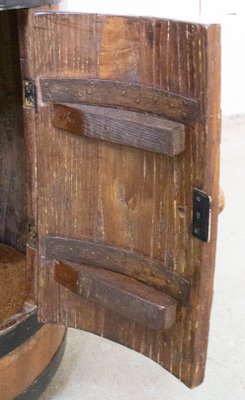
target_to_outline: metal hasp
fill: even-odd
[[[210,238],[211,216],[211,197],[204,192],[194,188],[193,193],[193,219],[192,232],[193,236],[204,242],[209,242]]]
[[[24,106],[30,108],[35,108],[36,106],[36,89],[35,82],[31,80],[27,80],[27,79],[23,81],[24,97]]]

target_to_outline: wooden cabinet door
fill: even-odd
[[[95,333],[131,348],[151,358],[175,375],[191,388],[200,384],[204,376],[214,271],[218,207],[220,123],[220,28],[216,25],[205,25],[150,18],[123,17],[52,12],[19,12],[19,27],[22,40],[21,53],[25,97],[24,102],[26,133],[29,151],[29,212],[33,225],[29,248],[35,271],[35,292],[41,321],[61,324]]]

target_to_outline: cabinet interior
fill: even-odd
[[[26,248],[27,217],[26,196],[26,153],[24,137],[22,102],[22,91],[18,42],[17,21],[15,11],[2,11],[0,14],[0,290],[1,294],[0,303],[0,325],[5,321],[11,318],[22,310],[27,296],[25,248]]]

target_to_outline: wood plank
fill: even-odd
[[[164,116],[171,120],[192,125],[196,122],[199,116],[199,106],[197,101],[159,89],[136,84],[122,82],[109,80],[73,78],[40,78],[41,95],[43,102],[52,103],[82,103],[90,105],[116,107],[120,107],[133,110],[151,113]]]
[[[97,302],[113,312],[120,314],[132,320],[150,328],[162,331],[173,326],[176,318],[176,301],[169,296],[157,290],[134,279],[125,276],[121,274],[105,270],[101,268],[95,268],[90,266],[74,264],[60,260],[55,263],[55,277],[56,281],[80,296],[93,301]]]
[[[0,8],[0,12],[2,10],[15,9],[26,8],[41,7],[46,5],[58,3],[60,1],[58,0],[1,0]]]
[[[113,143],[120,144],[136,148],[170,156],[174,156],[179,154],[185,150],[185,125],[170,121],[160,117],[128,111],[107,108],[82,105],[67,105],[59,104],[52,106],[51,116],[53,126],[83,136]]]
[[[139,254],[122,249],[102,244],[84,240],[78,240],[53,237],[47,237],[46,244],[46,257],[49,259],[60,259],[83,264],[87,264],[117,272],[142,281],[165,291],[180,302],[184,304],[188,304],[190,293],[190,282],[186,279],[174,273],[161,263]]]

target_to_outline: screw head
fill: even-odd
[[[196,212],[196,218],[199,220],[201,217],[201,213],[200,212]]]

